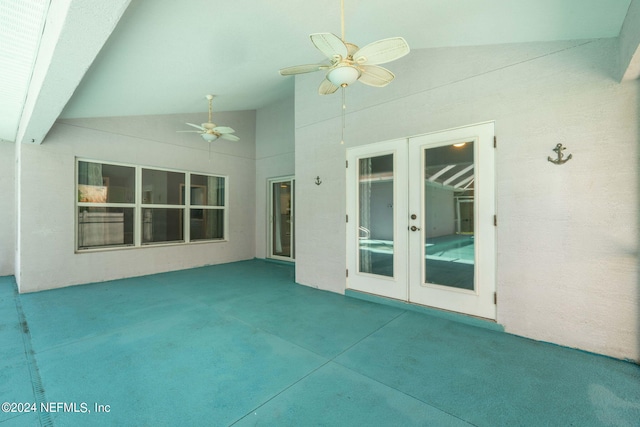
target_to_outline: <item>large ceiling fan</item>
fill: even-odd
[[[190,123],[185,123],[199,130],[193,130],[177,131],[182,132],[199,133],[205,141],[210,142],[214,141],[219,138],[231,141],[239,141],[239,138],[232,134],[236,131],[229,127],[219,126],[212,122],[212,103],[213,95],[205,95],[209,103],[209,109],[208,122],[198,125]]]
[[[319,88],[319,94],[324,95],[336,92],[338,88],[347,86],[358,81],[370,86],[383,87],[390,83],[395,78],[394,73],[378,65],[398,59],[409,53],[410,49],[406,41],[401,37],[383,39],[369,44],[361,48],[345,40],[344,31],[344,0],[341,0],[341,22],[342,34],[341,38],[331,33],[315,33],[310,35],[312,43],[329,59],[330,63],[313,64],[294,66],[281,69],[280,74],[284,76],[327,70],[326,76]]]

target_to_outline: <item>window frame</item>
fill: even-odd
[[[83,253],[155,247],[163,246],[203,244],[225,242],[229,242],[229,176],[219,174],[125,163],[99,160],[80,157],[75,157],[74,188],[74,243],[75,253]],[[135,173],[134,192],[134,203],[108,203],[80,202],[78,197],[79,191],[79,166],[80,162],[129,167],[134,168]],[[133,244],[111,245],[107,246],[79,247],[79,213],[82,206],[90,207],[119,208],[133,208]],[[143,203],[142,169],[169,172],[183,173],[185,177],[184,183],[179,191],[184,191],[184,198],[181,204],[157,204]],[[143,243],[143,232],[142,215],[143,209],[179,209],[181,213],[183,239],[179,241],[172,241]],[[223,237],[221,238],[191,240],[190,220],[191,216],[191,209],[223,210]],[[191,175],[221,178],[223,181],[224,189],[223,206],[214,206],[191,205]]]

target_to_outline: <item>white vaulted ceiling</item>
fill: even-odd
[[[13,140],[21,115],[40,41],[49,4],[49,0],[36,0],[29,2],[18,0],[1,0],[0,6],[0,138]]]
[[[6,27],[7,10],[36,2],[29,0],[0,0],[0,95],[14,82],[8,76],[18,75],[26,86],[22,95],[3,99],[0,120],[0,140],[40,142],[58,116],[66,118],[164,114],[202,112],[206,107],[205,94],[216,94],[214,109],[218,111],[251,110],[260,108],[293,93],[293,77],[280,77],[278,69],[288,66],[318,62],[323,58],[310,42],[308,34],[318,32],[340,33],[340,0],[231,0],[52,0],[40,50],[31,40],[42,32],[36,14],[21,17],[30,36],[18,36]],[[397,0],[393,2],[378,0],[345,0],[346,39],[361,46],[386,37],[403,36],[412,49],[458,46],[617,37],[632,0]],[[38,63],[19,69],[9,60],[17,48],[25,58],[38,51]],[[40,0],[45,14],[48,1]]]

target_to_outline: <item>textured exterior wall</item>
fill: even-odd
[[[303,284],[337,292],[345,292],[345,148],[488,121],[495,121],[498,146],[496,153],[498,236],[497,271],[498,321],[510,333],[621,358],[640,360],[638,268],[638,207],[639,81],[617,83],[617,39],[590,40],[413,51],[410,55],[388,65],[397,77],[388,87],[379,90],[358,84],[348,88],[345,145],[341,145],[340,95],[321,97],[315,91],[323,75],[316,73],[296,77],[296,167],[298,182],[297,215],[297,281]],[[563,143],[574,159],[560,167],[546,161],[556,143]],[[322,186],[312,184],[316,174],[323,178]]]
[[[241,139],[239,142],[217,141],[210,147],[198,134],[175,132],[186,128],[185,122],[201,122],[202,114],[93,119],[64,120],[55,125],[43,145],[21,144],[21,156],[22,167],[20,177],[21,215],[18,233],[21,251],[19,263],[20,270],[16,277],[21,292],[33,291],[181,269],[253,258],[254,254],[255,194],[255,111],[229,113],[217,113],[216,120],[220,123],[234,128]],[[227,242],[216,242],[185,245],[166,245],[75,254],[74,230],[75,224],[75,157],[154,167],[227,175],[229,187],[229,238]]]
[[[0,276],[12,275],[14,274],[15,226],[15,183],[14,178],[15,162],[14,151],[15,143],[0,141],[0,229]]]
[[[294,107],[293,96],[257,111],[256,122],[256,212],[255,226],[256,232],[256,238],[255,257],[260,258],[266,258],[268,251],[268,225],[269,192],[267,180],[270,178],[294,175],[295,170],[294,163]]]

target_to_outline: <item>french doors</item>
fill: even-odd
[[[495,261],[496,249],[494,224],[495,206],[493,137],[494,123],[486,123],[441,132],[358,147],[347,151],[347,212],[348,288],[378,295],[495,320]]]

